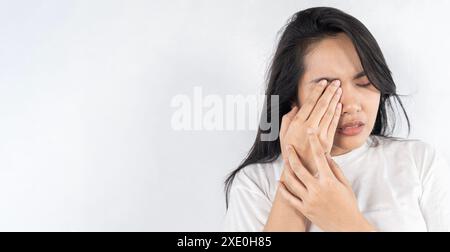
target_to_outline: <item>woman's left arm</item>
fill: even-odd
[[[308,134],[310,147],[313,154],[312,160],[318,173],[318,177],[312,176],[308,170],[302,163],[294,148],[288,145],[288,159],[291,168],[290,172],[286,172],[285,179],[281,187],[281,191],[286,200],[312,222],[324,231],[375,231],[375,229],[365,218],[358,208],[357,200],[353,192],[350,184],[343,174],[339,167],[323,149],[317,136],[311,129]]]

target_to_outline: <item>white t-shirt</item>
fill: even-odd
[[[379,231],[450,231],[450,169],[444,158],[430,145],[418,140],[394,139],[370,136],[365,144],[345,154],[333,157],[351,184],[358,201],[359,208],[368,221]],[[224,231],[262,231],[269,215],[277,188],[277,181],[280,177],[283,167],[283,162],[281,155],[276,161],[266,164],[253,164],[243,168],[236,176],[230,190],[229,206],[224,221]],[[321,231],[315,224],[307,225],[307,231]],[[373,145],[378,140],[379,145]]]

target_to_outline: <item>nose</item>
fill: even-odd
[[[352,83],[345,83],[341,82],[342,93],[340,101],[342,104],[342,116],[346,114],[349,115],[354,115],[360,112],[361,112],[361,106],[360,97],[358,97],[356,90],[354,90]]]

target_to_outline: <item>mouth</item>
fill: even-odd
[[[361,133],[365,125],[363,122],[359,121],[354,121],[352,122],[346,123],[339,127],[338,126],[337,132],[342,135],[347,136],[353,136],[357,135]]]

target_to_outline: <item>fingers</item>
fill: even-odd
[[[342,103],[338,103],[338,104],[335,110],[335,113],[331,122],[328,129],[328,133],[327,133],[329,141],[334,141],[334,136],[336,132],[341,114],[342,112]]]
[[[319,126],[319,128],[323,130],[327,135],[329,127],[336,113],[336,109],[338,105],[342,92],[342,88],[338,88],[331,100],[325,113],[320,121]]]
[[[287,200],[290,205],[302,212],[303,212],[304,209],[302,201],[289,192],[289,191],[283,182],[280,181],[279,185],[279,189],[283,197]]]
[[[325,91],[318,101],[313,110],[310,116],[307,120],[312,124],[310,125],[316,125],[318,126],[322,118],[327,110],[329,106],[330,102],[334,96],[334,95],[339,88],[340,84],[340,80],[334,80],[331,84]]]
[[[298,111],[298,107],[296,106],[294,106],[289,112],[282,117],[282,120],[280,130],[280,138],[282,138],[285,134],[287,130],[288,129],[291,122],[295,116]]]
[[[301,162],[300,159],[295,150],[291,145],[288,145],[287,148],[288,152],[287,153],[288,157],[288,161],[293,172],[298,179],[304,184],[306,188],[310,187],[315,183],[315,179]]]
[[[285,136],[290,124],[297,113],[298,112],[298,108],[299,107],[295,106],[289,112],[282,117],[282,119],[279,136],[280,138],[280,142],[282,154],[283,159],[286,160],[286,156],[284,152],[284,136]]]
[[[298,112],[297,116],[300,120],[304,121],[308,120],[307,119],[310,115],[316,105],[316,104],[321,96],[327,85],[327,80],[321,80],[314,88],[309,96],[309,97],[301,107],[301,108]]]
[[[333,174],[329,167],[328,163],[325,156],[325,151],[322,146],[316,134],[315,135],[312,129],[308,129],[308,138],[312,154],[312,163],[317,167],[314,167],[318,170],[320,178],[321,177],[333,177]]]
[[[337,164],[331,157],[329,154],[327,156],[326,154],[327,161],[333,173],[338,180],[345,185],[349,187],[351,187],[351,185],[350,183],[345,176],[342,171]]]
[[[284,174],[284,181],[283,181],[288,190],[297,197],[301,199],[303,199],[306,194],[307,194],[307,190],[300,180],[297,178],[292,169],[289,165]]]

